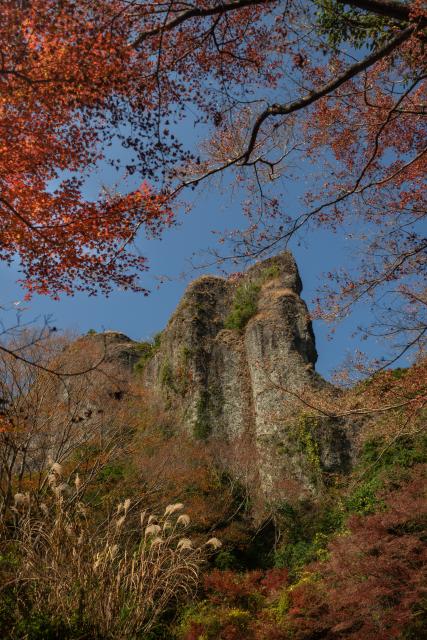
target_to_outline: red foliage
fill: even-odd
[[[194,634],[204,631],[209,639],[234,640],[244,637],[248,640],[285,640],[290,637],[300,640],[319,637],[329,640],[344,637],[349,640],[388,640],[399,637],[416,619],[416,611],[427,595],[427,506],[425,498],[425,465],[419,465],[399,488],[389,486],[388,493],[383,496],[385,507],[373,515],[352,517],[348,523],[349,531],[334,538],[329,546],[330,555],[328,560],[314,563],[307,568],[310,577],[287,589],[288,579],[286,570],[255,571],[244,573],[216,570],[205,577],[206,601],[220,631],[208,626],[203,630],[193,626]],[[248,612],[249,616],[240,623],[228,616],[234,608]],[[285,609],[281,613],[277,606],[282,595],[289,597],[289,609],[286,613],[286,599],[282,605]],[[193,640],[191,634],[186,640]]]
[[[253,571],[245,573],[238,573],[228,570],[225,571],[215,570],[205,576],[204,583],[205,589],[211,593],[211,601],[217,604],[224,603],[239,606],[250,606],[250,600],[260,592],[262,573],[261,571]]]
[[[9,261],[17,254],[20,258],[24,275],[23,281],[29,292],[48,293],[55,296],[60,292],[70,293],[80,289],[93,293],[99,288],[107,293],[113,285],[140,290],[135,273],[145,269],[145,259],[124,250],[141,225],[154,234],[171,221],[171,213],[165,195],[155,194],[143,178],[126,193],[109,193],[91,198],[84,194],[84,180],[101,160],[107,160],[107,148],[118,133],[112,125],[141,112],[136,104],[130,105],[137,92],[136,72],[141,74],[148,64],[138,66],[135,52],[128,45],[129,25],[112,23],[120,2],[77,3],[73,0],[33,0],[27,3],[3,2],[0,41],[2,54],[0,111],[1,183],[0,215],[2,220],[0,236],[0,259]],[[128,101],[125,118],[120,116],[120,104]]]
[[[285,569],[272,569],[265,572],[259,570],[242,573],[237,573],[229,570],[225,571],[215,570],[205,576],[204,583],[205,589],[211,593],[210,599],[215,603],[219,604],[224,603],[231,605],[250,607],[254,604],[254,600],[258,596],[268,597],[273,595],[288,584],[288,571]]]
[[[199,640],[201,636],[203,636],[205,629],[203,625],[199,623],[193,622],[191,622],[189,631],[187,633],[185,637],[185,640]]]
[[[288,570],[285,568],[274,568],[265,572],[263,577],[260,582],[263,592],[272,595],[281,590],[288,582]]]
[[[388,640],[399,636],[413,619],[414,608],[427,594],[427,546],[426,542],[427,512],[425,496],[425,467],[420,467],[414,473],[410,482],[390,495],[386,502],[386,510],[367,517],[354,516],[349,523],[350,533],[336,538],[330,546],[331,555],[329,561],[313,565],[312,570],[321,574],[321,580],[299,586],[292,591],[292,604],[290,615],[293,620],[296,638],[305,638],[308,634],[323,633],[326,638],[345,631],[345,637],[354,640]]]
[[[252,626],[254,640],[288,640],[289,636],[286,630],[279,624],[271,620],[264,618],[265,619],[261,619],[255,620]]]
[[[280,591],[288,585],[288,572],[284,569],[272,569],[267,571],[254,571],[243,573],[215,570],[205,576],[204,582],[210,614],[215,622],[200,623],[193,622],[184,640],[198,640],[203,637],[213,640],[239,640],[243,637],[247,640],[285,640],[284,630],[274,621],[265,605],[274,603]],[[236,609],[243,615],[240,619],[235,617]]]
[[[221,631],[221,640],[241,640],[242,636],[242,629],[238,625],[230,624],[226,624]],[[246,633],[246,637],[248,637]]]

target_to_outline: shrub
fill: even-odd
[[[289,569],[293,577],[298,576],[303,568],[307,563],[317,559],[317,545],[311,541],[303,540],[298,540],[298,541],[284,544],[275,554],[275,566]]]
[[[414,465],[425,462],[427,458],[427,437],[424,432],[411,437],[407,436],[398,437],[390,444],[386,444],[385,439],[377,438],[367,441],[364,445],[361,456],[361,461],[355,474],[360,474],[361,479],[355,488],[345,500],[345,505],[348,512],[363,515],[368,515],[384,508],[384,503],[379,494],[390,481],[397,486]]]
[[[377,473],[380,469],[392,467],[398,465],[405,468],[409,468],[415,464],[425,461],[427,456],[427,436],[424,432],[415,437],[399,436],[391,445],[386,446],[384,440],[377,438],[372,439],[365,443],[362,453],[361,459],[364,466],[370,468],[371,475]]]
[[[147,364],[152,358],[159,349],[161,344],[161,333],[156,333],[151,341],[144,341],[139,343],[137,347],[139,355],[139,359],[134,366],[134,370],[137,372],[142,372]]]
[[[211,600],[218,604],[222,603],[247,609],[251,609],[255,607],[259,601],[262,589],[260,583],[263,575],[261,571],[254,571],[243,573],[237,573],[227,570],[223,571],[215,570],[205,576],[204,585],[206,590],[211,593]]]
[[[292,426],[291,431],[296,441],[298,448],[304,455],[306,461],[313,474],[318,474],[321,469],[319,446],[315,436],[319,426],[319,417],[302,412],[296,421]]]
[[[114,484],[124,479],[125,475],[125,471],[123,463],[115,461],[105,465],[99,472],[96,478],[98,482],[103,483],[110,484]]]
[[[289,614],[293,624],[293,638],[300,639],[323,633],[323,637],[329,637],[328,631],[337,634],[342,631],[349,640],[386,640],[399,636],[411,626],[417,628],[417,611],[422,613],[427,575],[427,512],[425,498],[425,466],[414,469],[410,481],[384,498],[385,510],[366,516],[357,515],[350,517],[347,534],[336,537],[329,545],[330,557],[326,562],[313,564],[310,569],[318,578],[298,585],[290,591],[291,603]]]
[[[249,281],[245,281],[237,287],[234,297],[231,310],[224,323],[224,328],[242,331],[251,317],[257,312],[258,299],[262,285],[269,280],[276,278],[280,275],[280,269],[277,264],[273,264],[263,269],[255,280]]]
[[[346,507],[349,512],[361,515],[367,515],[373,513],[382,507],[382,503],[377,495],[381,485],[377,477],[360,484],[345,501]]]
[[[254,571],[243,573],[215,570],[205,576],[204,585],[207,598],[202,602],[187,608],[183,615],[178,633],[178,637],[184,640],[240,640],[244,637],[248,640],[281,640],[284,635],[279,635],[279,629],[274,618],[282,613],[282,591],[286,587],[288,575],[286,570],[273,569],[266,572]]]
[[[218,553],[214,560],[215,568],[222,570],[231,569],[235,568],[238,562],[235,556],[231,551],[227,550],[223,550]]]
[[[236,289],[231,310],[224,324],[225,328],[242,331],[251,317],[256,313],[259,294],[261,286],[258,282],[245,282]]]

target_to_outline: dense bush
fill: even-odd
[[[354,515],[349,519],[347,532],[334,538],[329,545],[330,557],[326,562],[313,564],[310,568],[312,580],[298,584],[291,591],[291,607],[289,611],[294,637],[302,639],[320,634],[325,638],[334,637],[341,631],[350,640],[387,640],[400,637],[412,623],[417,623],[415,615],[423,615],[423,600],[426,596],[427,572],[427,507],[425,497],[425,467],[414,468],[410,481],[384,498],[384,510],[367,516]],[[419,618],[417,632],[421,632],[421,622]]]
[[[241,572],[215,570],[204,577],[203,598],[183,611],[177,633],[180,640],[305,640],[314,638],[359,640],[420,639],[426,636],[427,532],[427,508],[425,500],[425,466],[417,465],[399,488],[394,488],[381,496],[382,509],[369,515],[352,515],[340,532],[322,540],[319,548],[328,548],[320,559],[310,562],[317,554],[307,552],[308,543],[300,555],[299,573],[292,578],[286,569],[261,570]],[[293,554],[298,543],[293,544]],[[307,563],[303,568],[302,559]]]
[[[177,636],[185,640],[217,640],[238,640],[244,637],[248,640],[264,640],[284,637],[278,623],[286,606],[281,597],[283,589],[289,583],[287,570],[274,569],[267,571],[251,571],[244,573],[215,570],[205,576],[204,585],[205,600],[184,610]]]
[[[276,512],[276,523],[283,537],[272,558],[281,572],[214,570],[205,577],[201,602],[184,611],[177,635],[180,640],[225,640],[243,638],[247,640],[305,640],[313,638],[360,640],[384,640],[395,637],[404,640],[418,640],[426,636],[427,623],[426,612],[427,507],[424,493],[425,477],[426,439],[423,433],[411,437],[405,436],[388,443],[377,439],[366,442],[361,453],[359,465],[344,485],[334,484],[313,502],[307,500],[282,504]]]

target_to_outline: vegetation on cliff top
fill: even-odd
[[[280,273],[279,266],[274,264],[263,269],[257,278],[251,279],[245,279],[236,289],[233,298],[231,309],[224,323],[224,328],[240,331],[242,331],[252,316],[256,314],[258,305],[258,301],[262,285],[269,280],[278,277]]]

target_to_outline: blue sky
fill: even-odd
[[[193,206],[191,213],[178,215],[178,225],[166,231],[160,240],[146,239],[142,233],[135,244],[141,254],[147,257],[150,270],[142,276],[142,284],[152,292],[149,297],[129,292],[117,291],[107,298],[103,296],[91,297],[81,294],[56,301],[44,296],[34,296],[30,302],[23,302],[25,292],[16,283],[19,277],[19,265],[0,264],[1,307],[14,309],[16,301],[25,311],[22,315],[22,322],[43,322],[44,317],[49,317],[51,324],[62,330],[70,330],[78,334],[85,333],[91,329],[98,331],[109,329],[121,331],[136,340],[146,340],[164,328],[189,282],[202,273],[191,268],[191,255],[215,245],[216,237],[212,232],[245,227],[247,223],[242,213],[239,191],[232,200],[231,192],[220,193],[220,188],[197,188],[191,195]],[[333,234],[329,232],[316,230],[290,245],[298,264],[304,288],[302,295],[309,307],[325,279],[324,274],[343,264],[346,268],[351,264],[356,247],[354,241],[348,240],[344,231]],[[321,322],[313,323],[319,357],[316,369],[327,379],[356,348],[362,349],[372,358],[383,354],[383,346],[372,340],[361,343],[353,334],[356,327],[369,317],[369,308],[362,303],[331,337],[329,327]],[[87,180],[84,193],[87,198],[95,199],[102,185],[113,186],[122,191],[135,188],[141,181],[141,176],[134,176],[126,182],[105,161]],[[284,206],[292,216],[301,211],[299,199],[319,168],[309,164],[291,168],[299,180],[287,180]],[[176,130],[188,145],[197,143],[206,133],[206,127],[194,127],[191,114],[188,121],[181,121]],[[127,164],[130,152],[122,149],[117,143],[110,152]],[[7,324],[13,324],[14,312],[3,312],[1,318]],[[204,271],[215,274],[215,266]],[[234,271],[231,264],[228,271]]]
[[[141,252],[149,258],[150,270],[143,278],[144,285],[152,291],[150,296],[119,291],[106,298],[102,296],[90,297],[80,294],[72,298],[66,297],[57,302],[43,296],[36,296],[29,302],[20,302],[24,308],[23,321],[40,320],[49,315],[52,323],[60,329],[70,329],[77,333],[84,333],[91,329],[98,331],[109,329],[120,330],[136,340],[146,340],[164,327],[180,299],[187,283],[201,273],[192,269],[189,260],[193,253],[213,245],[215,241],[212,230],[242,227],[244,221],[239,202],[228,201],[212,190],[196,192],[193,211],[189,214],[181,216],[178,226],[167,231],[161,240],[139,239],[137,245]],[[348,264],[353,248],[343,233],[331,236],[328,232],[312,232],[302,246],[290,245],[297,260],[304,286],[303,297],[309,305],[322,281],[322,274],[332,269],[340,263]],[[329,377],[334,369],[339,366],[347,354],[353,352],[361,343],[351,335],[358,322],[366,316],[367,311],[362,305],[349,321],[342,324],[332,338],[328,337],[329,329],[324,323],[316,322],[314,326],[319,354],[317,369],[324,377]],[[2,305],[7,307],[18,301],[22,301],[25,293],[16,283],[19,273],[16,265],[9,268],[3,263],[0,268],[0,283],[2,294]],[[374,343],[362,346],[372,355],[377,355],[381,348]],[[11,313],[4,315],[10,323],[13,318]],[[161,284],[158,279],[166,275],[167,281]],[[211,267],[208,272],[216,272]]]

